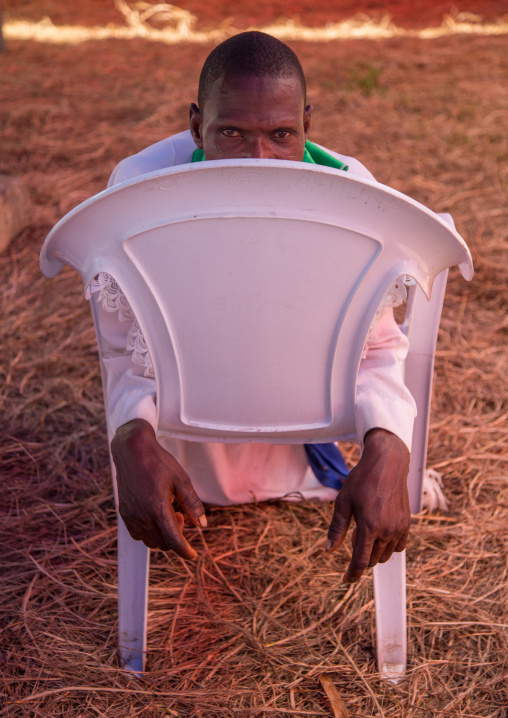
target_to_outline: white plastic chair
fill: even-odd
[[[420,286],[412,288],[405,328],[412,345],[405,369],[407,383],[419,405],[409,479],[412,512],[419,511],[426,448],[434,350],[448,267],[458,264],[466,280],[473,276],[471,257],[465,242],[444,219],[397,191],[329,168],[301,163],[259,160],[230,160],[179,166],[123,183],[90,199],[65,216],[49,234],[41,253],[41,270],[51,278],[67,263],[80,272],[86,288],[99,271],[113,275],[123,290],[141,325],[154,364],[157,387],[158,435],[194,440],[293,443],[356,439],[354,416],[356,375],[368,329],[384,294],[397,277],[410,274]],[[145,661],[149,551],[142,543],[132,540],[120,518],[118,525],[119,585],[119,652],[122,665],[133,672],[143,672]],[[396,679],[406,670],[405,555],[400,553],[374,570],[374,580],[379,670],[384,677]],[[431,302],[426,301],[438,276]]]

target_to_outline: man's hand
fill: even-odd
[[[353,516],[356,523],[352,538],[353,552],[351,560],[343,579],[344,583],[353,583],[361,577],[365,569],[387,561],[394,551],[402,551],[406,547],[410,525],[410,513],[407,486],[407,477],[409,466],[409,451],[403,442],[395,435],[382,429],[373,429],[366,434],[364,445],[364,452],[357,466],[352,469],[336,499],[334,513],[328,532],[326,550],[336,550],[344,540]]]
[[[194,525],[207,526],[203,505],[193,488],[189,477],[172,455],[161,447],[150,424],[142,419],[136,419],[120,427],[117,431],[111,445],[113,459],[116,467],[120,514],[133,538],[144,542],[148,547],[174,551],[183,558],[194,559],[198,555],[184,538],[182,532],[184,521],[183,513],[175,512],[172,505],[175,497],[187,517]]]

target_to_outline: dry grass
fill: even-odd
[[[330,672],[351,717],[429,718],[502,718],[507,706],[507,373],[506,354],[507,312],[508,140],[506,132],[508,59],[505,37],[457,37],[431,41],[412,39],[294,44],[307,72],[315,114],[313,139],[363,159],[379,179],[440,211],[450,211],[473,250],[477,274],[469,286],[453,270],[440,333],[429,463],[444,473],[450,512],[416,519],[408,554],[409,673],[398,687],[381,682],[376,674],[370,573],[348,590],[338,583],[348,555],[324,556],[322,550],[330,505],[270,503],[209,511],[209,528],[202,534],[190,529],[201,556],[194,565],[154,552],[149,605],[148,673],[142,681],[132,681],[117,668],[115,526],[98,370],[91,322],[76,276],[67,270],[52,281],[43,278],[37,267],[38,250],[49,227],[75,204],[101,189],[117,160],[186,126],[186,103],[194,98],[199,69],[209,46],[163,47],[143,40],[89,43],[72,47],[13,42],[0,63],[1,172],[21,175],[34,197],[31,224],[0,260],[3,358],[1,471],[4,481],[1,525],[3,591],[0,596],[2,695],[1,716],[15,717],[238,716],[332,715],[318,675]]]
[[[219,24],[208,30],[195,30],[196,16],[189,12],[164,3],[157,4],[144,11],[133,9],[123,0],[115,0],[125,19],[127,24],[90,26],[76,25],[54,25],[47,17],[37,22],[24,20],[9,21],[3,29],[6,40],[32,40],[54,44],[74,44],[92,40],[121,39],[143,39],[166,44],[194,43],[217,44],[240,30],[230,22]],[[302,25],[300,21],[285,19],[267,25],[257,24],[257,28],[287,42],[301,40],[314,42],[351,39],[384,40],[395,37],[414,37],[424,39],[432,39],[453,35],[508,35],[508,14],[489,23],[478,22],[479,17],[469,13],[460,13],[456,17],[446,16],[441,25],[427,28],[408,29],[395,25],[387,13],[377,21],[362,14],[337,22],[329,22],[320,27]],[[160,15],[164,20],[161,28],[150,23]],[[145,16],[151,9],[161,8],[156,14]]]
[[[308,27],[320,27],[359,15],[365,20],[371,19],[376,23],[389,15],[398,27],[410,29],[440,26],[443,20],[463,19],[468,22],[489,24],[507,14],[506,0],[460,0],[459,4],[451,0],[412,0],[410,4],[399,0],[369,0],[363,3],[356,0],[319,0],[319,4],[312,0],[244,0],[234,5],[228,0],[186,0],[176,4],[195,16],[197,30],[209,31],[221,26],[245,29],[254,25],[259,26],[291,18]],[[124,16],[118,6],[128,5],[135,13],[144,14],[148,24],[157,27],[173,24],[173,19],[166,14],[161,6],[165,4],[154,0],[120,0],[89,0],[80,4],[58,0],[1,0],[5,21],[18,20],[39,21],[49,17],[55,25],[113,26],[124,26]]]

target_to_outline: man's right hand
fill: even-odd
[[[185,539],[182,532],[184,521],[183,514],[174,510],[172,501],[176,498],[184,513],[195,526],[206,526],[206,519],[202,503],[193,488],[189,477],[173,456],[163,449],[158,442],[152,427],[146,420],[136,419],[120,427],[116,433],[111,444],[112,456],[116,467],[119,502],[119,512],[133,539],[143,541],[148,547],[174,551],[183,558],[195,559],[198,555]]]

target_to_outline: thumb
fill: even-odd
[[[340,492],[336,499],[335,504],[334,513],[328,531],[328,535],[325,547],[326,551],[335,550],[340,547],[346,536],[352,519],[352,512],[348,503],[341,499]]]

